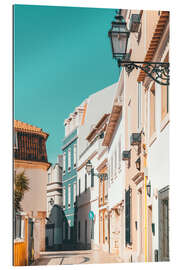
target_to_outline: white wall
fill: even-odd
[[[84,125],[80,126],[79,129],[78,133],[79,139],[79,146],[78,144],[79,155],[81,155],[81,154],[86,147],[88,143],[86,139],[91,130],[92,126],[97,124],[97,123],[105,113],[110,113],[112,108],[112,104],[116,89],[117,85],[117,83],[116,83],[100,91],[99,91],[92,95],[88,98],[88,102]]]
[[[148,148],[148,178],[151,182],[151,199],[150,203],[152,203],[152,222],[155,223],[155,236],[153,236],[153,257],[154,255],[154,249],[158,249],[159,241],[159,229],[158,200],[155,196],[159,190],[169,185],[169,123],[162,131],[161,128],[161,86],[157,84],[155,89],[156,93],[156,136],[155,140]],[[148,93],[149,102],[149,106],[148,117],[150,117],[150,93]],[[150,143],[150,137],[149,140]]]

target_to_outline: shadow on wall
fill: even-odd
[[[90,201],[91,197],[91,189],[87,188],[86,190],[76,197],[76,201],[74,204],[73,211],[74,215],[73,220],[70,227],[68,221],[68,220],[62,207],[58,205],[54,205],[49,216],[47,220],[46,229],[46,251],[71,250],[86,250],[91,249],[91,239],[93,239],[92,227],[92,223],[89,219],[88,215],[91,209]]]
[[[47,220],[46,227],[46,250],[48,251],[52,250],[59,251],[57,250],[62,250],[62,223],[65,217],[64,211],[63,211],[62,207],[58,205],[54,205],[51,210],[51,212],[49,216],[50,217],[45,219]]]
[[[90,220],[89,219],[89,213],[91,210],[90,199],[91,201],[91,188],[87,188],[84,192],[80,193],[80,196],[77,196],[77,246],[76,244],[77,249],[83,250],[87,250],[91,249],[91,239],[92,239],[94,235],[94,231],[92,235],[92,224]]]

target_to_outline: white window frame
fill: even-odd
[[[74,154],[73,158],[74,168],[78,167],[77,166],[77,144],[74,144]]]
[[[66,170],[66,152],[64,152],[63,155],[63,174],[65,174]]]
[[[132,118],[131,111],[131,101],[130,99],[128,106],[128,148],[132,147],[130,145],[131,128],[131,116]]]
[[[70,240],[71,236],[70,231],[71,233],[71,220],[68,220],[68,240]]]
[[[63,208],[66,208],[66,189],[67,188],[63,187]]]
[[[71,171],[71,148],[69,148],[68,151],[68,172]]]
[[[117,156],[117,150],[115,147],[114,154],[114,174],[115,178],[117,174],[117,161],[118,163]]]
[[[142,114],[142,86],[141,82],[138,82],[138,131],[140,131],[141,127],[141,126],[142,118],[141,120]]]
[[[113,182],[113,154],[110,159],[111,166],[110,164],[111,172],[111,177],[110,175],[111,179],[111,182]]]
[[[75,182],[73,185],[73,197],[74,205],[76,203],[77,189],[77,185]]]
[[[118,170],[120,173],[121,167],[121,157],[122,159],[121,148],[122,148],[121,145],[121,136],[119,137],[118,148]]]
[[[71,206],[71,184],[68,184],[68,208],[72,207]]]

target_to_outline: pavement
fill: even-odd
[[[122,263],[123,261],[116,255],[110,254],[106,252],[104,252],[100,250],[76,250],[74,251],[60,251],[54,252],[56,251],[45,252],[41,252],[40,254],[40,258],[35,261],[32,265],[65,265],[84,264],[92,264],[113,263]]]

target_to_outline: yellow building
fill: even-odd
[[[45,250],[45,229],[46,207],[46,188],[48,175],[47,171],[50,166],[47,159],[46,145],[46,141],[48,137],[48,134],[44,132],[39,128],[17,120],[14,120],[14,143],[13,147],[14,157],[14,173],[17,174],[24,171],[26,176],[29,180],[29,185],[30,189],[25,193],[21,203],[23,213],[19,213],[15,218],[16,223],[14,234],[14,265],[25,265],[33,259],[39,257],[39,252]],[[24,249],[28,250],[28,259],[23,257],[22,253]],[[21,248],[24,244],[28,247]],[[32,233],[27,233],[27,230]]]

